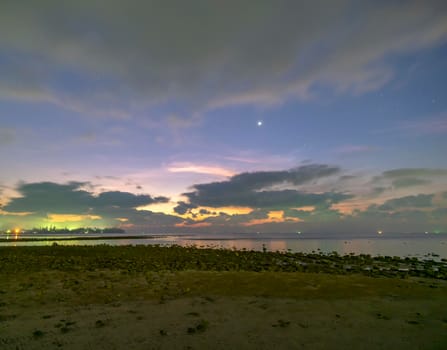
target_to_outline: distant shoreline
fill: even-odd
[[[0,238],[0,242],[39,242],[50,241],[48,242],[55,241],[67,241],[90,240],[108,240],[131,239],[153,239],[165,237],[164,235],[142,235],[120,236],[111,236],[93,236],[59,237],[61,236],[55,237],[31,237],[15,238],[15,236],[8,238]]]
[[[338,235],[316,234],[275,233],[264,233],[260,234],[252,233],[235,233],[230,236],[227,234],[216,234],[211,236],[210,234],[184,233],[160,233],[156,234],[138,233],[133,234],[124,232],[119,232],[97,233],[91,232],[86,234],[82,234],[73,232],[67,232],[55,233],[51,232],[44,234],[37,234],[34,238],[34,234],[0,234],[0,243],[19,242],[30,242],[84,240],[98,240],[143,239],[156,239],[170,237],[183,237],[187,236],[189,240],[211,241],[218,240],[222,241],[235,240],[268,239],[294,239],[307,240],[311,239],[320,240],[348,240],[365,239],[370,240],[378,239],[383,240],[400,238],[401,239],[418,239],[425,238],[429,239],[443,237],[447,238],[447,234],[439,233],[441,234],[407,233],[390,233],[380,236],[371,234],[359,235]]]
[[[386,256],[397,256],[401,258],[411,258],[415,257],[420,260],[429,259],[440,261],[447,258],[447,237],[439,235],[428,236],[424,235],[417,235],[409,237],[399,236],[389,236],[335,237],[288,234],[283,233],[271,234],[206,234],[192,233],[188,234],[176,233],[158,233],[153,234],[138,232],[123,234],[119,233],[101,234],[52,234],[44,235],[34,234],[0,235],[0,247],[23,247],[60,245],[65,246],[97,246],[101,245],[118,246],[140,245],[145,246],[151,245],[156,246],[175,246],[220,249],[257,251],[302,253],[306,254],[319,253],[329,254],[336,252],[341,255],[353,254],[357,255]]]

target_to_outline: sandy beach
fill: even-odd
[[[79,249],[65,250],[65,260],[75,259],[77,268],[59,266],[47,267],[51,257],[48,250],[14,248],[1,250],[0,283],[0,349],[267,349],[340,349],[349,347],[359,349],[445,349],[447,342],[447,282],[442,279],[411,277],[398,278],[362,276],[356,273],[344,275],[312,272],[253,271],[159,270],[153,269],[93,268],[79,259]],[[91,247],[81,252],[95,254],[99,249]],[[40,266],[36,265],[38,259],[47,261]],[[244,253],[232,252],[244,260]],[[123,251],[118,248],[112,251],[116,255]],[[167,253],[162,249],[159,254]]]

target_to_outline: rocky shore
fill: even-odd
[[[99,246],[50,246],[46,247],[0,247],[0,349],[231,349],[339,349],[344,348],[381,349],[385,348],[428,349],[444,349],[447,342],[447,286],[445,261],[441,261],[330,254],[301,254],[148,246],[125,247]]]

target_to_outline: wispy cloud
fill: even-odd
[[[252,164],[257,164],[262,162],[263,161],[258,158],[241,157],[233,156],[225,156],[227,157],[223,157],[223,159],[238,162]]]
[[[43,101],[86,114],[94,113],[115,118],[126,118],[136,110],[168,104],[173,101],[186,112],[172,122],[178,126],[190,124],[191,112],[244,104],[261,105],[275,105],[290,99],[304,99],[316,93],[314,87],[324,85],[336,93],[358,94],[378,89],[392,79],[394,67],[385,59],[390,56],[437,46],[445,42],[447,17],[441,1],[431,0],[406,3],[378,2],[371,6],[352,6],[352,2],[344,0],[301,2],[288,2],[280,6],[269,1],[258,0],[239,2],[226,1],[217,5],[212,2],[188,4],[181,0],[173,1],[168,11],[164,3],[109,0],[105,13],[97,0],[72,2],[34,2],[25,7],[12,1],[0,14],[0,44],[12,58],[3,60],[0,73],[5,89],[0,88],[0,98],[18,98],[30,101]],[[67,74],[76,77],[76,86],[62,84]],[[341,22],[345,24],[341,32],[339,28]]]
[[[178,173],[194,173],[214,175],[226,177],[232,176],[236,173],[228,169],[216,166],[211,166],[194,164],[190,163],[175,163],[168,166],[167,169],[169,172]]]
[[[441,134],[447,133],[447,111],[439,115],[419,119],[421,120],[416,120],[400,121],[394,126],[388,128],[375,130],[372,131],[373,134],[379,134],[396,132],[405,133],[412,135]]]
[[[399,128],[402,130],[414,133],[423,134],[442,134],[447,133],[447,113],[442,117],[435,119],[428,120],[414,121],[402,122]]]

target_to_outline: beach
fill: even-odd
[[[171,247],[54,247],[12,247],[0,249],[0,348],[5,349],[246,349],[340,349],[345,347],[368,349],[404,348],[409,349],[444,349],[447,343],[447,286],[443,264],[425,266],[437,272],[413,277],[408,269],[397,269],[394,275],[388,270],[376,268],[384,265],[358,257],[360,269],[351,263],[351,269],[342,268],[348,258],[269,253]],[[327,261],[331,261],[337,268],[329,269]],[[387,265],[403,264],[404,259]],[[366,264],[372,264],[372,270],[365,269]],[[295,260],[301,264],[284,264]]]

